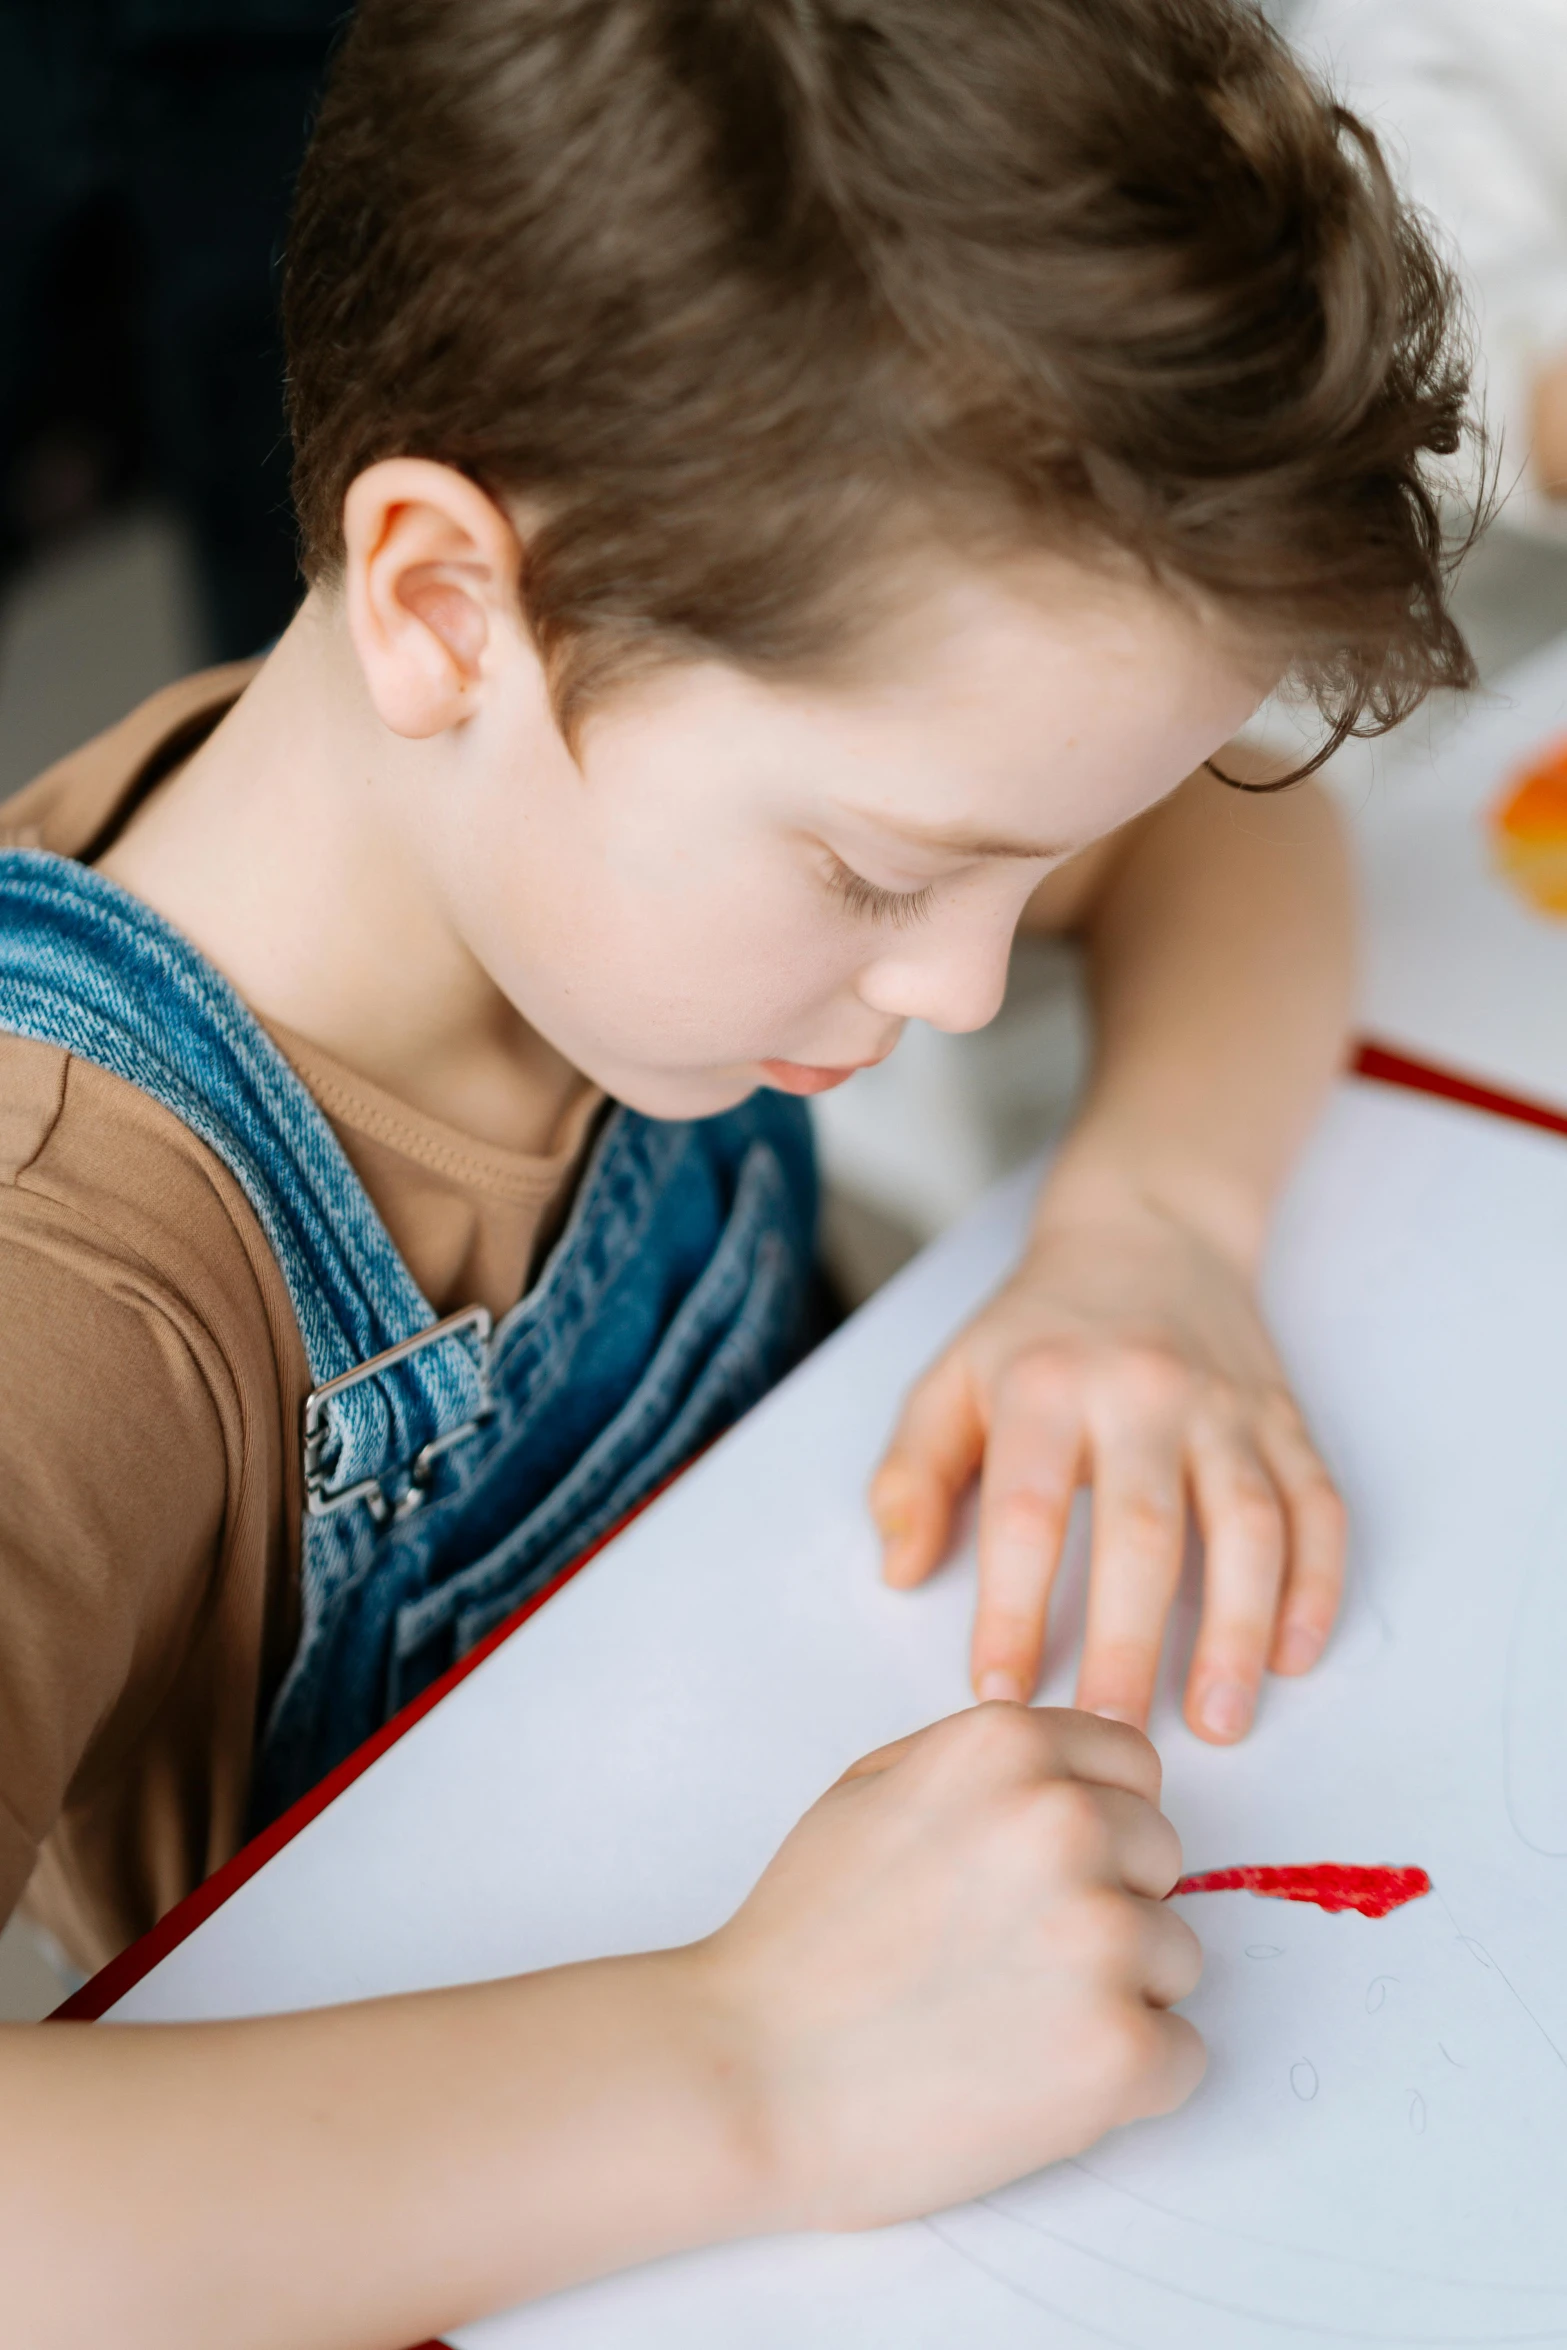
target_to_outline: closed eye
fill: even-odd
[[[830,860],[829,883],[834,892],[856,915],[903,926],[919,921],[928,913],[935,897],[935,884],[928,884],[914,891],[895,891],[875,884],[856,872],[834,855]]]

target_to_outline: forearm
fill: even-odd
[[[7,2338],[48,2350],[167,2350],[384,2350],[600,2272],[764,2224],[759,2153],[720,2012],[700,1995],[688,1953],[568,1968],[524,1980],[249,2023],[164,2028],[64,2027],[0,2032],[0,2260]]]
[[[1127,1204],[1178,1216],[1248,1268],[1261,1250],[1269,1207],[1345,1049],[1352,992],[1352,900],[1346,853],[1336,814],[1327,796],[1308,783],[1271,798],[1242,794],[1205,775],[1193,778],[1129,838],[1083,918],[1096,1029],[1095,1060],[1087,1096],[1040,1203],[1042,1223],[1101,1222]],[[1230,772],[1265,773],[1258,756],[1231,748],[1222,761]]]

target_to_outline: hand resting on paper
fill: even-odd
[[[1087,1625],[1076,1703],[1143,1726],[1148,1719],[1169,1610],[1180,1578],[1189,1504],[1206,1543],[1202,1619],[1187,1683],[1186,1720],[1201,1737],[1231,1742],[1249,1729],[1264,1668],[1298,1674],[1317,1661],[1331,1629],[1342,1584],[1345,1534],[1343,1506],[1299,1414],[1258,1307],[1249,1271],[1202,1231],[1151,1205],[1127,1205],[1100,1221],[1053,1214],[1048,1194],[1025,1262],[914,1389],[872,1492],[889,1582],[913,1586],[941,1561],[958,1498],[981,1465],[978,1602],[970,1665],[978,1695],[1028,1698],[1039,1674],[1051,1593],[1076,1488],[1091,1484],[1094,1519]]]
[[[891,1583],[916,1585],[940,1563],[960,1494],[981,1468],[978,1609],[971,1659],[976,1693],[1027,1698],[1038,1680],[1049,1599],[1075,1490],[1091,1485],[1095,1528],[1079,1705],[1146,1724],[1191,1508],[1206,1542],[1204,1608],[1185,1698],[1187,1721],[1205,1739],[1232,1742],[1249,1728],[1263,1671],[1303,1672],[1323,1650],[1344,1575],[1344,1510],[1298,1411],[1257,1303],[1255,1284],[1274,1198],[1344,1051],[1350,996],[1350,899],[1340,827],[1327,796],[1311,785],[1250,798],[1205,775],[1192,778],[1154,812],[1053,875],[1036,899],[1033,926],[1075,931],[1083,938],[1097,1026],[1091,1085],[1049,1175],[1023,1265],[916,1386],[871,1492]],[[1277,775],[1278,764],[1237,743],[1221,754],[1226,774]]]
[[[319,2012],[196,2026],[0,2028],[0,2255],[8,2341],[73,2350],[345,2350],[433,2336],[501,2308],[679,2249],[796,2227],[855,2228],[937,2209],[1086,2146],[1108,2127],[1175,2106],[1197,2082],[1204,2058],[1196,2032],[1167,2008],[1195,1986],[1201,1958],[1192,1932],[1161,1900],[1180,1870],[1177,1837],[1157,1809],[1158,1758],[1134,1730],[1079,1714],[989,1705],[944,1722],[855,1766],[798,1824],[733,1920],[697,1945]]]

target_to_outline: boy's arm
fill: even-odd
[[[1194,1987],[1201,1958],[1189,1929],[1163,1902],[1180,1868],[1176,1836],[1157,1809],[1158,1759],[1132,1731],[1079,1715],[990,1706],[956,1717],[861,1764],[812,1808],[731,1924],[689,1949],[558,1969],[530,1978],[257,2022],[181,2027],[51,2027],[0,2032],[0,2260],[7,2341],[65,2350],[384,2350],[599,2273],[685,2247],[783,2228],[875,2225],[953,2202],[1085,2146],[1108,2127],[1179,2103],[1202,2070],[1196,2033],[1166,2009]]]
[[[1276,794],[1243,793],[1204,771],[1110,843],[1088,889],[1052,920],[1048,882],[1029,913],[1045,926],[1075,928],[1085,941],[1096,1034],[1092,1081],[1041,1206],[1100,1209],[1114,1180],[1205,1230],[1230,1256],[1256,1269],[1273,1199],[1342,1061],[1352,1012],[1353,891],[1341,823],[1327,793],[1311,781]],[[1280,766],[1246,746],[1231,746],[1216,762],[1227,774],[1262,781]]]
[[[1075,1488],[1092,1484],[1095,1520],[1088,1631],[1077,1699],[1142,1723],[1148,1717],[1167,1612],[1179,1578],[1189,1497],[1206,1539],[1205,1607],[1186,1697],[1191,1726],[1222,1741],[1245,1733],[1264,1668],[1305,1670],[1327,1639],[1342,1575],[1343,1511],[1296,1411],[1253,1291],[1271,1201],[1345,1049],[1352,980],[1351,893],[1343,844],[1329,799],[1309,784],[1274,797],[1244,795],[1200,773],[1148,817],[1048,883],[1035,910],[1053,927],[1077,928],[1086,942],[1098,1038],[1088,1095],[1044,1186],[1024,1264],[914,1391],[872,1493],[891,1581],[914,1584],[940,1559],[959,1492],[981,1463],[980,1592],[973,1661],[976,1688],[1027,1693],[1037,1676],[1050,1589]],[[1280,771],[1233,745],[1218,764],[1253,778]]]
[[[249,1694],[233,1661],[236,1603],[220,1586],[228,1475],[223,1428],[207,1372],[141,1267],[108,1253],[85,1219],[49,1196],[0,1186],[0,1923],[25,1891],[41,1850],[69,1809],[68,1836],[46,1856],[50,1922],[87,1966],[188,1889],[192,1855],[212,1865],[238,1839],[243,1789],[213,1791],[195,1819],[175,1816],[189,1779],[170,1764],[211,1759],[213,1718]],[[207,1708],[191,1704],[187,1662],[202,1639],[215,1675]],[[237,1595],[260,1617],[261,1593]]]

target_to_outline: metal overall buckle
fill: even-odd
[[[363,1500],[378,1526],[411,1514],[424,1504],[435,1461],[476,1432],[494,1411],[489,1378],[489,1348],[493,1317],[485,1307],[477,1305],[452,1315],[312,1390],[305,1400],[303,1431],[304,1486],[307,1512],[313,1516],[331,1515]],[[424,1444],[411,1465],[408,1485],[394,1504],[387,1494],[383,1477],[370,1477],[336,1492],[328,1491],[320,1462],[327,1438],[326,1413],[330,1401],[355,1385],[388,1370],[422,1350],[468,1331],[478,1340],[479,1408],[468,1421]]]

